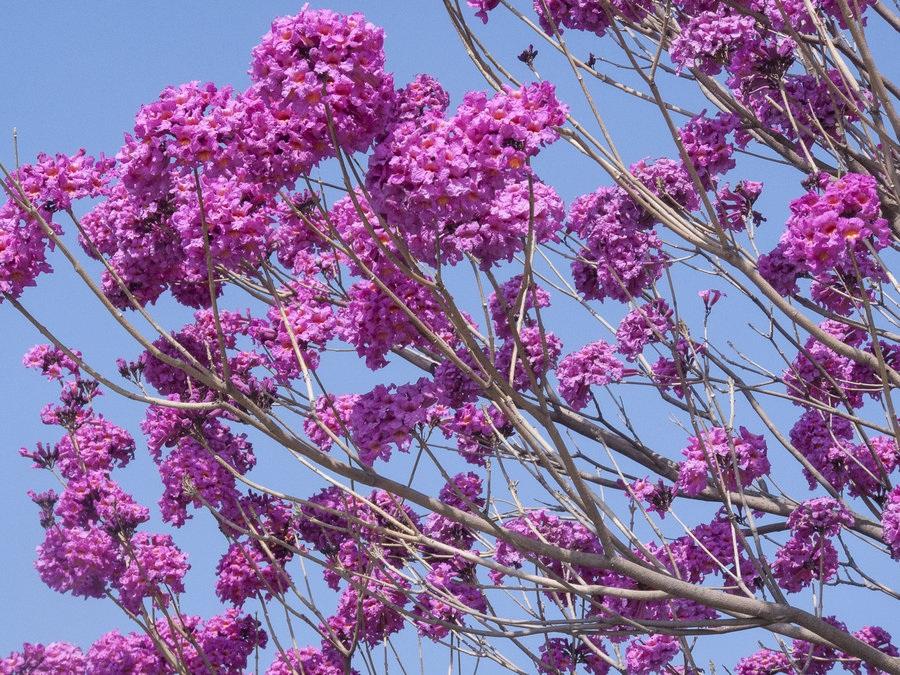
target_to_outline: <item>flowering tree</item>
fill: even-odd
[[[484,47],[472,29],[501,11],[499,0],[471,0],[465,8],[446,1],[448,16],[495,94],[471,90],[453,112],[441,84],[427,75],[399,84],[384,70],[383,32],[360,16],[308,9],[277,20],[252,53],[251,86],[243,92],[196,82],[170,87],[141,110],[115,159],[59,155],[4,169],[7,200],[0,210],[0,289],[5,305],[31,319],[47,341],[25,355],[25,364],[60,384],[60,400],[40,413],[59,440],[21,453],[58,479],[60,491],[30,492],[46,534],[34,564],[43,582],[58,592],[113,601],[134,624],[134,633],[108,632],[87,649],[64,643],[28,644],[2,661],[1,673],[241,673],[253,653],[271,644],[266,674],[377,671],[376,650],[397,654],[401,640],[433,641],[458,658],[516,672],[567,673],[650,672],[823,673],[833,670],[900,673],[900,655],[886,626],[868,624],[840,598],[875,608],[900,598],[886,581],[900,555],[900,487],[894,487],[900,431],[891,392],[900,382],[900,289],[890,267],[898,246],[898,88],[878,70],[867,36],[900,30],[900,20],[881,2],[537,0],[528,16],[503,2],[580,85],[592,121],[580,120],[538,73],[533,45],[519,55],[535,81],[523,84]],[[50,252],[134,338],[113,379],[30,315],[23,291],[50,270]],[[183,604],[188,558],[168,534],[149,530],[150,513],[114,477],[144,444],[161,472],[161,519],[176,528],[202,510],[223,536],[215,590],[226,609],[211,617],[193,616]],[[673,143],[671,156],[626,162],[606,129],[596,95],[609,86],[656,110]],[[566,206],[554,187],[540,180],[541,150],[564,142],[603,170],[602,186]],[[773,165],[795,193],[784,229],[755,210],[765,189],[758,158]],[[101,391],[145,404],[141,443],[98,410]],[[379,381],[373,388],[335,390],[336,351],[350,348]],[[165,294],[197,312],[184,327],[163,325],[153,306]],[[251,472],[257,462],[276,462],[284,483],[260,485]],[[742,650],[711,664],[708,649],[735,632]],[[752,325],[738,332],[715,320],[731,307]],[[99,280],[90,276],[84,255],[103,265]],[[96,201],[79,217],[72,204],[87,197]],[[708,109],[689,113],[700,91]],[[583,41],[604,56],[575,53]]]

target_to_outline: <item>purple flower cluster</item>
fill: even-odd
[[[633,500],[645,503],[648,511],[656,511],[663,519],[677,493],[677,488],[673,485],[666,485],[663,479],[659,478],[656,484],[650,483],[649,476],[635,481],[628,486],[630,491],[629,495]]]
[[[645,346],[652,343],[665,342],[674,328],[671,318],[673,313],[664,299],[658,298],[637,307],[626,315],[621,321],[616,333],[619,352],[626,356],[627,360],[632,361],[642,352]]]
[[[427,591],[417,598],[417,605],[413,610],[419,634],[438,640],[445,638],[453,625],[460,626],[464,624],[464,613],[473,610],[482,614],[488,610],[487,602],[483,592],[478,586],[474,576],[475,570],[474,564],[455,559],[433,565],[425,580]]]
[[[709,190],[714,184],[717,176],[723,175],[735,167],[735,161],[732,157],[735,148],[727,139],[728,133],[735,133],[738,147],[745,148],[751,138],[744,132],[737,115],[720,113],[711,119],[702,115],[697,115],[677,131],[691,165],[693,166],[703,187]]]
[[[744,489],[754,480],[769,473],[771,467],[767,458],[765,439],[761,436],[752,434],[742,426],[739,430],[739,435],[734,435],[722,428],[714,427],[689,440],[689,445],[681,452],[687,459],[680,464],[677,487],[687,495],[696,495],[707,486],[707,476],[711,473],[714,483],[728,490],[737,490],[739,483]]]
[[[670,56],[679,69],[688,68],[713,76],[725,69],[729,76],[727,82],[737,99],[751,110],[765,127],[808,146],[827,137],[841,137],[844,123],[858,119],[857,111],[864,106],[855,93],[849,90],[836,69],[826,72],[827,80],[816,75],[799,74],[789,71],[795,60],[796,44],[781,31],[786,25],[802,33],[816,30],[803,2],[775,2],[763,0],[746,3],[749,13],[739,6],[705,2],[683,2],[685,15],[681,23],[681,32],[671,41]],[[825,12],[843,18],[835,3],[831,2]]]
[[[290,578],[283,568],[283,560],[272,559],[257,545],[252,542],[234,542],[220,560],[216,569],[217,577],[215,587],[217,597],[238,607],[242,606],[246,599],[261,593],[268,597],[275,593],[283,593],[289,586]],[[283,554],[284,548],[277,548],[277,552]]]
[[[139,612],[143,598],[152,598],[159,607],[166,607],[169,603],[168,593],[184,593],[183,578],[190,566],[187,562],[187,554],[183,553],[173,542],[170,535],[141,533],[136,534],[132,539],[127,550],[128,558],[126,567],[119,579],[120,600],[125,608],[135,613]]]
[[[614,356],[615,348],[601,340],[589,344],[564,358],[555,372],[559,382],[558,392],[573,409],[580,410],[586,406],[591,396],[591,386],[605,386],[613,382],[621,381],[625,373],[624,365]]]
[[[549,293],[532,281],[523,290],[522,286],[523,276],[518,275],[499,286],[500,295],[496,292],[491,293],[488,299],[488,305],[495,333],[500,338],[505,340],[511,338],[517,325],[521,322],[525,326],[534,326],[536,321],[528,316],[529,310],[549,307],[551,303]]]
[[[498,409],[490,405],[482,407],[470,402],[459,407],[452,419],[443,427],[448,435],[455,433],[460,454],[468,463],[485,467],[487,457],[493,455],[501,441],[501,437],[509,437],[513,431],[512,425]]]
[[[251,328],[252,337],[268,351],[270,358],[267,364],[276,374],[279,380],[285,381],[298,377],[303,369],[314,370],[319,364],[318,352],[323,349],[334,334],[337,324],[331,305],[322,299],[322,288],[313,280],[302,279],[282,289],[287,299],[267,312],[267,322],[254,322]]]
[[[834,406],[845,402],[854,409],[863,406],[863,393],[879,398],[881,386],[870,386],[877,382],[871,369],[835,352],[811,336],[783,376],[788,394],[794,397],[797,405],[809,408],[807,401],[811,400]],[[818,327],[849,346],[865,349],[864,341],[868,333],[835,320],[827,320]]]
[[[395,102],[392,76],[384,71],[383,30],[368,22],[358,13],[347,16],[324,10],[304,9],[299,14],[276,19],[260,44],[254,48],[250,75],[262,99],[274,112],[276,119],[284,114],[302,146],[311,150],[313,163],[302,168],[304,173],[322,158],[334,154],[331,139],[332,128],[339,147],[349,152],[364,151],[384,128]],[[329,128],[329,114],[333,127]]]
[[[136,117],[134,135],[127,135],[114,171],[104,159],[94,167],[91,158],[58,159],[67,192],[63,198],[50,182],[30,180],[28,190],[53,209],[68,209],[72,197],[106,196],[85,218],[81,244],[90,255],[107,257],[113,271],[104,271],[102,289],[120,309],[130,307],[129,292],[138,304],[152,303],[167,289],[182,303],[195,307],[209,306],[207,256],[227,270],[255,269],[281,240],[273,236],[272,221],[288,214],[275,195],[335,152],[331,138],[333,130],[339,147],[346,152],[363,151],[384,134],[398,114],[410,119],[417,104],[437,111],[442,107],[439,87],[420,77],[398,102],[391,76],[384,72],[383,32],[356,14],[349,16],[305,9],[295,16],[279,18],[254,51],[251,76],[255,84],[243,93],[195,82],[165,89],[156,102],[143,106]],[[27,282],[46,267],[43,257],[44,237],[33,221],[24,227],[0,227],[0,232],[19,241],[3,247],[20,259],[3,266]],[[16,206],[8,202],[0,223],[21,219]],[[110,178],[120,179],[109,187]]]
[[[507,89],[490,99],[482,92],[468,92],[453,118],[445,118],[431,109],[420,118],[397,125],[371,155],[366,181],[373,209],[402,234],[412,254],[428,264],[455,264],[467,252],[479,259],[484,269],[501,260],[508,260],[524,247],[524,240],[531,232],[538,243],[555,239],[563,217],[563,204],[555,191],[536,180],[525,164],[543,146],[559,138],[555,128],[565,121],[565,108],[556,100],[552,84],[545,83]]]
[[[356,190],[352,196],[348,194],[335,202],[328,213],[327,222],[321,222],[317,219],[314,224],[330,234],[348,249],[348,254],[340,252],[338,256],[341,262],[346,264],[353,275],[362,276],[364,267],[377,273],[379,277],[386,275],[396,274],[396,267],[390,263],[389,255],[399,258],[399,254],[389,234],[383,227],[362,191]]]
[[[887,502],[882,514],[883,538],[889,549],[893,559],[900,560],[900,486],[893,489],[887,496]]]
[[[39,371],[50,380],[62,381],[65,369],[69,375],[79,376],[79,366],[60,349],[48,344],[36,345],[27,351],[23,358],[23,365]],[[71,351],[76,357],[81,358],[81,352],[77,350]]]
[[[847,480],[847,464],[851,455],[853,431],[849,421],[842,417],[811,410],[802,415],[792,428],[790,434],[791,443],[809,460],[811,465],[832,485],[838,488],[842,487]],[[804,473],[812,490],[817,486],[817,480],[804,468]]]
[[[388,365],[385,357],[393,348],[411,346],[425,347],[429,344],[397,302],[402,304],[431,331],[452,341],[452,333],[447,319],[430,290],[398,271],[387,271],[380,278],[386,289],[367,279],[358,281],[348,290],[348,304],[339,310],[337,318],[338,322],[336,330],[338,337],[354,346],[358,354],[366,360],[367,367],[374,370]]]
[[[450,96],[435,78],[426,74],[419,74],[403,89],[398,91],[394,112],[391,118],[395,125],[410,121],[414,122],[430,115],[443,115],[449,106]]]
[[[148,438],[148,449],[159,469],[164,488],[159,504],[164,521],[180,526],[192,516],[186,511],[189,504],[201,509],[203,502],[220,509],[226,518],[240,523],[239,493],[234,472],[244,475],[257,463],[251,445],[244,434],[235,434],[217,417],[202,414],[198,415],[175,408],[151,406],[141,424],[142,430]]]
[[[751,16],[728,13],[727,6],[719,4],[717,11],[705,11],[691,17],[682,27],[681,33],[672,40],[669,52],[672,61],[677,64],[679,72],[682,68],[695,69],[708,75],[718,74],[730,61],[733,54],[746,49],[759,39],[756,28],[756,20]]]
[[[575,675],[579,665],[584,665],[584,671],[593,675],[605,675],[609,672],[610,664],[598,655],[595,650],[601,650],[598,644],[599,640],[595,638],[587,638],[593,645],[589,646],[583,640],[562,638],[549,638],[539,648],[541,656],[538,668],[540,672],[548,675],[569,674]]]
[[[171,337],[181,346],[179,350],[169,339],[159,338],[153,343],[154,347],[170,358],[191,365],[181,351],[186,351],[198,364],[223,378],[222,359],[228,357],[230,381],[243,393],[248,394],[273,389],[272,381],[265,379],[261,381],[251,372],[255,367],[263,365],[267,360],[258,353],[241,351],[229,356],[220,352],[219,331],[221,327],[225,350],[235,350],[239,337],[250,335],[260,341],[275,334],[273,328],[266,323],[251,318],[248,311],[244,312],[220,311],[218,317],[210,310],[200,310],[194,314],[194,322],[186,325]],[[137,362],[122,367],[141,373],[148,383],[165,396],[175,396],[180,400],[200,401],[212,396],[211,388],[190,375],[183,369],[168,363],[147,351],[140,356]]]
[[[647,14],[653,14],[653,4],[642,0],[633,1],[617,0],[607,3],[602,3],[595,0],[534,0],[533,8],[538,17],[542,29],[550,35],[554,35],[554,29],[562,33],[563,27],[593,33],[601,38],[615,20],[627,19],[637,21]]]
[[[789,675],[793,675],[794,671],[790,659],[787,654],[779,651],[774,651],[767,649],[762,649],[750,656],[744,658],[739,661],[735,669],[736,675],[775,675],[778,673],[785,673]]]
[[[761,182],[742,180],[732,191],[730,183],[726,183],[716,191],[716,197],[714,205],[720,225],[725,229],[735,232],[741,232],[747,229],[748,225],[758,226],[766,219],[753,208],[762,191],[763,186]]]
[[[877,675],[881,671],[831,647],[795,639],[790,650],[775,651],[767,649],[763,649],[739,661],[735,669],[736,675],[773,675],[780,672],[789,675],[797,673],[808,673],[812,675],[823,675],[831,671],[839,663],[848,671],[857,675],[861,675],[862,670],[861,666],[865,665],[867,675]],[[851,635],[888,655],[896,656],[900,653],[891,642],[891,634],[877,626],[867,626]],[[847,626],[832,616],[823,618],[826,622],[843,631],[847,631]]]
[[[173,188],[178,177],[189,177],[191,170],[208,162],[213,165],[221,165],[226,161],[222,146],[225,140],[236,133],[231,87],[219,89],[212,83],[193,81],[179,86],[169,86],[162,91],[157,101],[142,106],[135,118],[134,135],[126,134],[126,141],[117,157],[119,164],[118,170],[124,186],[134,195],[141,194],[152,200],[164,198]]]
[[[655,219],[621,187],[611,188],[600,188],[594,193],[577,198],[569,209],[567,227],[585,242],[572,266],[576,290],[586,299],[603,300],[608,297],[620,302],[627,302],[638,296],[662,275],[665,258],[661,251],[661,243],[653,229]],[[661,159],[651,165],[644,160],[631,166],[630,171],[652,192],[663,199],[670,200],[691,211],[699,206],[699,198],[686,171],[681,165],[666,159]]]
[[[12,652],[9,657],[0,660],[0,675],[83,675],[85,671],[86,659],[82,651],[78,646],[65,642],[53,642],[46,645],[25,643],[20,652]]]
[[[361,396],[354,405],[350,417],[351,438],[358,450],[360,462],[370,467],[378,457],[386,462],[390,459],[392,445],[402,452],[408,452],[412,441],[412,432],[416,426],[426,421],[427,410],[435,401],[433,386],[425,377],[416,382],[398,386],[377,385],[373,390]]]
[[[646,638],[636,639],[632,641],[626,650],[625,661],[628,673],[635,675],[646,675],[665,672],[667,665],[682,650],[676,637],[670,635],[652,634]]]
[[[775,251],[770,254],[786,268],[780,275],[797,277],[806,274],[819,278],[832,271],[844,278],[852,279],[857,276],[856,269],[863,278],[879,279],[882,275],[873,262],[867,245],[871,245],[876,251],[884,248],[890,243],[890,230],[886,220],[880,217],[880,203],[876,190],[875,178],[859,174],[848,174],[837,180],[823,179],[820,183],[822,194],[812,191],[790,203],[791,217]],[[779,281],[770,263],[764,266],[761,259],[761,273],[772,278],[777,288],[792,285],[789,280]]]
[[[332,589],[338,590],[343,579],[349,584],[341,593],[335,614],[328,618],[322,630],[328,631],[334,640],[347,647],[359,640],[370,646],[378,644],[404,626],[403,608],[410,602],[410,584],[396,570],[415,553],[401,535],[420,531],[419,517],[396,496],[384,491],[376,490],[366,499],[349,494],[336,486],[320,491],[302,506],[296,522],[296,535],[310,543],[331,562],[325,569],[325,580]],[[458,482],[463,490],[470,491],[464,479]]]
[[[301,508],[296,524],[297,536],[331,559],[339,563],[336,567],[350,573],[363,574],[372,567],[371,553],[380,552],[391,565],[398,565],[413,553],[400,538],[390,533],[411,529],[419,531],[419,517],[397,497],[385,491],[375,490],[366,498],[353,496],[335,486],[321,491],[309,499]],[[337,589],[341,578],[333,569],[325,569],[325,579],[333,589]]]
[[[506,530],[571,551],[576,551],[601,555],[603,550],[597,536],[580,523],[565,521],[542,509],[529,511],[522,517],[507,521],[503,526]],[[603,583],[608,574],[602,569],[577,565],[567,565],[549,556],[535,554],[534,558],[542,569],[563,580],[573,581],[577,580],[581,583]],[[496,563],[519,570],[531,554],[525,554],[517,547],[501,539],[497,544],[493,557]],[[489,574],[495,584],[501,583],[505,573],[493,569]]]
[[[798,592],[809,585],[814,578],[827,583],[837,571],[838,554],[830,538],[837,536],[843,527],[853,525],[854,519],[839,501],[826,497],[804,501],[787,520],[792,536],[778,552],[772,566],[772,571],[780,586],[791,593]]]
[[[891,642],[892,638],[890,634],[882,628],[877,626],[867,626],[860,630],[853,633],[853,636],[888,655],[896,657],[900,655],[900,650]],[[842,662],[845,668],[856,675],[861,675],[861,666],[865,665],[865,669],[866,675],[878,675],[879,671],[871,665],[862,663],[859,659],[849,658],[845,654],[841,654]]]
[[[482,495],[482,481],[474,472],[456,474],[441,490],[438,498],[442,503],[467,512],[483,508],[485,504],[485,499]],[[435,540],[462,549],[469,549],[474,541],[474,536],[470,530],[455,520],[433,512],[426,520],[423,529],[423,533]]]
[[[31,498],[41,509],[41,523],[45,530],[44,542],[38,547],[35,567],[42,581],[57,592],[86,597],[102,597],[116,591],[120,604],[129,612],[140,613],[147,597],[157,608],[168,606],[170,596],[184,591],[182,580],[188,569],[187,556],[176,547],[169,536],[136,531],[139,526],[149,520],[149,509],[137,503],[110,475],[115,466],[124,466],[134,456],[135,442],[128,433],[93,412],[91,401],[98,391],[86,381],[76,380],[64,384],[62,397],[64,401],[74,389],[86,395],[72,398],[44,421],[63,426],[67,432],[51,453],[21,453],[35,460],[35,468],[58,469],[58,477],[65,480],[65,488],[59,497],[52,491],[39,494],[30,491]],[[33,348],[28,355],[53,356],[49,349]],[[46,359],[38,359],[44,369]]]
[[[347,439],[349,432],[353,409],[361,397],[355,394],[337,395],[321,395],[315,400],[312,413],[304,422],[303,426],[305,432],[312,442],[324,451],[329,451],[334,442],[332,434],[338,438]]]
[[[532,379],[539,385],[545,375],[557,366],[557,361],[562,349],[562,342],[550,331],[544,331],[540,325],[522,327],[516,339],[508,338],[496,353],[495,367],[505,380],[512,374],[512,386],[520,392],[533,388]]]
[[[301,649],[292,649],[279,653],[272,665],[265,671],[265,675],[295,675],[299,673],[306,675],[357,675],[356,669],[347,670],[345,660],[337,650],[332,647],[325,646],[321,648],[306,647]]]
[[[44,154],[39,155],[35,164],[21,166],[6,183],[6,187],[15,198],[9,198],[0,208],[0,290],[17,299],[26,287],[35,286],[35,279],[40,273],[53,271],[46,259],[46,250],[55,248],[38,221],[15,201],[30,201],[42,219],[58,234],[62,231],[52,222],[55,212],[70,210],[73,200],[97,197],[104,189],[109,180],[108,172],[113,162],[102,157],[98,162],[82,149],[72,157],[60,154],[54,158]]]

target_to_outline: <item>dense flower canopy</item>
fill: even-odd
[[[871,570],[900,561],[900,429],[892,393],[900,383],[897,284],[889,264],[897,250],[896,143],[885,123],[898,90],[870,76],[864,49],[848,50],[836,35],[858,43],[873,3],[534,0],[534,22],[581,78],[599,76],[597,55],[582,61],[560,36],[578,32],[619,45],[651,93],[616,82],[616,89],[659,104],[672,142],[650,158],[623,160],[603,126],[592,136],[552,83],[537,76],[533,44],[519,59],[533,77],[518,81],[480,48],[466,21],[494,19],[501,2],[468,0],[469,15],[451,15],[495,91],[469,90],[452,109],[450,93],[430,74],[401,84],[386,70],[385,33],[362,16],[308,8],[276,20],[251,53],[250,84],[244,91],[197,81],[167,87],[141,109],[115,158],[43,154],[4,178],[8,200],[0,207],[0,301],[18,308],[57,250],[98,263],[97,296],[139,344],[115,361],[120,378],[111,380],[58,338],[29,350],[22,362],[59,388],[59,400],[40,412],[56,439],[20,453],[59,481],[55,490],[29,491],[44,532],[34,564],[42,582],[59,593],[112,600],[141,630],[107,632],[85,649],[62,642],[25,645],[0,662],[0,673],[242,673],[273,637],[266,674],[361,672],[405,634],[523,673],[701,673],[701,643],[719,631],[766,636],[758,651],[730,655],[735,673],[900,672],[889,630],[827,615],[822,606],[834,586],[896,599]],[[207,619],[187,613],[191,560],[177,533],[192,518],[210,518],[222,537],[213,587],[225,610]],[[773,190],[744,167],[749,154],[799,170],[780,229],[758,212]],[[609,174],[581,195],[542,174],[565,140]],[[152,511],[125,488],[123,468],[145,450],[160,472],[159,501]],[[145,405],[140,440],[103,416],[101,394],[123,393]],[[661,100],[655,76],[699,84],[712,107],[699,113]],[[190,309],[170,331],[149,314],[170,301]],[[523,667],[495,645],[507,640],[531,660]],[[289,640],[269,618],[271,607],[287,616]],[[274,468],[272,486],[258,482],[259,464]],[[134,318],[149,319],[154,332],[141,336]]]

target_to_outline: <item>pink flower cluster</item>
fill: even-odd
[[[748,487],[752,481],[769,473],[771,467],[767,458],[765,439],[761,436],[752,434],[741,426],[738,435],[734,435],[722,428],[714,427],[689,440],[689,445],[681,452],[687,459],[681,463],[677,485],[686,495],[696,495],[707,487],[707,476],[711,474],[714,483],[727,490],[737,490],[739,485],[744,488]]]
[[[351,437],[358,451],[360,462],[370,467],[378,457],[386,462],[391,458],[391,445],[403,452],[408,452],[412,441],[412,432],[417,425],[425,422],[428,407],[435,402],[433,387],[425,377],[414,383],[388,387],[379,384],[371,391],[361,396],[354,405],[350,417]]]
[[[382,642],[404,626],[404,618],[400,611],[410,602],[409,583],[394,569],[412,556],[412,551],[401,538],[392,536],[392,532],[415,531],[419,530],[419,517],[395,496],[383,491],[375,491],[366,499],[354,497],[336,487],[323,490],[303,505],[296,526],[297,535],[314,546],[334,563],[325,569],[325,580],[333,590],[337,590],[343,577],[350,583],[341,593],[335,614],[327,618],[324,630],[331,632],[334,640],[347,647],[359,640],[371,647]]]
[[[400,307],[399,302],[431,331],[449,340],[453,340],[448,320],[429,289],[398,271],[386,270],[379,278],[385,289],[372,280],[364,279],[356,282],[348,291],[348,303],[338,311],[336,333],[341,339],[354,346],[359,356],[365,358],[367,367],[374,370],[387,365],[386,355],[394,348],[413,346],[426,347],[429,343],[412,322],[406,311]]]
[[[137,503],[110,475],[115,466],[125,466],[134,455],[135,443],[128,433],[93,412],[91,403],[97,388],[79,379],[64,384],[62,395],[64,406],[45,418],[45,423],[61,425],[68,431],[48,456],[40,447],[38,453],[22,452],[24,456],[35,459],[35,468],[57,469],[59,477],[65,481],[65,488],[59,497],[52,491],[40,494],[30,493],[34,502],[41,508],[41,523],[45,530],[44,542],[38,547],[35,566],[42,581],[55,591],[86,597],[103,597],[114,592],[125,609],[134,613],[142,612],[144,600],[149,598],[156,608],[167,607],[170,595],[184,592],[182,580],[188,569],[187,556],[178,549],[169,536],[136,531],[139,526],[149,520],[149,509]],[[43,356],[38,361],[43,369],[63,363],[64,354],[45,346],[30,349],[28,357]],[[73,389],[81,393],[75,398],[69,397]]]
[[[896,487],[887,495],[887,502],[882,514],[883,538],[889,549],[893,559],[900,560],[900,487]]]
[[[604,300],[608,297],[620,302],[627,302],[637,297],[661,276],[665,257],[660,250],[661,243],[653,229],[655,221],[652,215],[621,187],[598,189],[595,193],[578,198],[571,206],[568,215],[567,227],[585,242],[572,266],[576,290],[586,299]],[[688,210],[695,210],[699,205],[699,197],[687,172],[681,164],[663,158],[652,164],[643,160],[632,165],[629,170],[649,191],[664,200],[669,200]]]
[[[260,44],[254,48],[250,75],[261,97],[274,112],[276,119],[283,115],[296,134],[301,146],[312,149],[315,164],[321,158],[334,153],[331,140],[332,128],[339,147],[349,152],[364,151],[384,128],[394,104],[393,78],[384,71],[383,30],[366,21],[360,13],[346,16],[329,11],[304,9],[297,15],[276,19]]]
[[[539,325],[522,327],[517,336],[518,339],[508,338],[496,353],[495,367],[505,380],[512,374],[512,386],[519,391],[530,390],[535,384],[539,384],[547,373],[556,368],[558,358],[562,349],[562,342],[550,331],[544,331]]]
[[[738,588],[738,580],[751,589],[759,588],[761,582],[756,562],[752,561],[750,553],[742,543],[733,523],[720,514],[716,519],[693,528],[691,532],[668,543],[667,547],[649,546],[656,559],[683,579],[699,585],[709,574],[722,577],[724,586]],[[694,606],[690,612],[707,611]],[[689,609],[686,605],[681,611]]]
[[[504,522],[504,529],[571,551],[577,551],[601,555],[603,550],[597,536],[580,523],[561,520],[559,517],[541,509],[527,512],[525,516]],[[529,557],[534,557],[541,566],[560,579],[590,584],[595,583],[602,584],[608,575],[604,570],[580,565],[569,566],[549,556],[526,553],[514,545],[501,539],[497,544],[493,557],[495,561],[507,567],[520,569]],[[493,569],[489,574],[494,584],[500,584],[506,573]]]
[[[346,441],[349,435],[352,412],[360,398],[358,394],[336,395],[329,394],[320,396],[315,400],[312,413],[303,423],[304,430],[311,441],[324,451],[328,451],[333,446],[334,440],[331,434]]]
[[[241,523],[237,481],[233,472],[244,475],[257,463],[251,445],[244,434],[234,434],[217,416],[161,406],[151,406],[141,424],[142,430],[147,437],[148,449],[159,469],[164,488],[159,504],[164,521],[180,526],[192,516],[186,511],[189,504],[201,509],[204,502],[220,509],[225,518]]]
[[[551,303],[549,293],[532,281],[524,288],[522,287],[523,275],[518,275],[499,286],[500,293],[492,292],[488,299],[488,305],[495,333],[500,338],[505,340],[511,338],[517,325],[531,326],[535,325],[535,319],[530,317],[528,312],[536,308],[540,309],[549,307]]]
[[[861,277],[880,278],[882,273],[876,268],[868,249],[868,243],[878,252],[890,243],[890,230],[886,220],[880,217],[880,203],[876,190],[875,178],[859,174],[848,174],[837,180],[824,179],[820,182],[821,194],[811,191],[801,198],[791,202],[791,216],[778,244],[779,255],[792,267],[795,277],[806,273],[817,277],[833,271],[846,278],[855,278],[857,268]]]
[[[726,183],[716,191],[716,198],[714,205],[720,225],[725,229],[737,232],[745,231],[750,223],[758,227],[765,219],[760,213],[752,208],[762,192],[763,184],[760,182],[741,180],[732,191],[730,183]]]
[[[374,210],[402,233],[411,252],[424,262],[450,264],[460,261],[465,251],[476,257],[485,269],[523,249],[525,237],[531,232],[537,242],[555,241],[563,216],[563,204],[553,189],[537,181],[525,164],[543,146],[559,138],[555,128],[565,122],[565,108],[556,100],[552,84],[544,83],[506,89],[490,99],[482,92],[468,92],[454,116],[448,119],[430,110],[418,119],[397,125],[371,155],[366,181]]]
[[[602,3],[595,0],[534,0],[533,7],[542,29],[550,35],[554,35],[554,29],[562,33],[563,27],[593,33],[599,37],[603,36],[614,20],[628,19],[638,21],[647,14],[653,12],[652,4],[643,0],[632,1],[624,0],[617,0],[607,3]]]
[[[668,340],[674,325],[671,320],[673,313],[664,299],[658,298],[638,306],[622,319],[616,332],[616,337],[618,344],[618,351],[626,357],[628,361],[633,361],[639,355],[647,345]]]
[[[50,380],[62,381],[65,369],[69,375],[79,376],[79,366],[59,348],[48,344],[42,345],[36,345],[27,351],[23,358],[23,364],[27,367],[39,371]],[[76,357],[81,358],[81,352],[77,350],[71,351]]]
[[[538,666],[540,672],[549,675],[554,675],[579,672],[578,665],[584,665],[584,671],[593,675],[606,675],[610,669],[610,664],[598,655],[595,650],[601,650],[598,644],[599,640],[595,637],[587,639],[592,643],[590,647],[584,640],[561,638],[549,638],[539,648],[541,656]]]
[[[60,154],[53,158],[41,153],[34,165],[22,165],[4,185],[12,196],[0,208],[0,290],[17,299],[26,287],[35,286],[35,279],[40,273],[53,271],[46,259],[46,251],[55,247],[41,226],[41,222],[18,204],[27,200],[37,211],[41,219],[57,233],[61,232],[59,226],[52,223],[55,212],[71,210],[73,200],[97,197],[102,193],[109,180],[108,172],[113,162],[102,157],[97,161],[82,149],[72,157]]]
[[[615,348],[602,340],[589,344],[564,358],[555,372],[559,382],[558,392],[574,410],[581,410],[586,406],[591,396],[591,386],[605,386],[613,382],[621,381],[625,373],[624,365],[614,357]]]
[[[703,187],[708,190],[713,186],[718,175],[723,175],[735,167],[736,163],[732,156],[735,148],[727,139],[727,135],[734,132],[738,147],[745,148],[751,138],[744,132],[737,115],[720,113],[711,119],[702,115],[697,115],[677,131],[691,165],[697,173]]]
[[[298,649],[290,649],[278,655],[274,663],[265,671],[265,675],[295,675],[299,673],[306,675],[359,675],[355,669],[347,670],[345,658],[333,647],[314,648],[309,647]]]
[[[740,660],[735,668],[736,675],[772,675],[776,673],[822,675],[832,671],[835,665],[840,664],[846,670],[857,675],[861,675],[863,664],[867,675],[877,675],[882,671],[834,648],[795,639],[790,650],[779,650],[762,649]],[[863,642],[880,650],[887,655],[896,656],[900,653],[891,641],[891,635],[882,628],[875,626],[868,626],[851,634]],[[823,619],[838,629],[846,631],[847,627],[832,615]]]
[[[21,652],[12,652],[9,657],[0,660],[0,674],[5,675],[33,674],[38,675],[84,675],[86,662],[85,656],[80,648],[67,642],[53,642],[46,645],[25,643]]]
[[[682,650],[676,636],[657,634],[653,634],[646,638],[633,640],[626,650],[625,661],[629,675],[648,675],[652,673],[665,673],[669,662]]]
[[[835,352],[811,336],[806,342],[803,349],[785,371],[783,376],[788,394],[795,397],[795,404],[810,408],[808,401],[817,401],[832,407],[845,402],[854,409],[863,406],[863,394],[867,392],[878,398],[881,388],[866,386],[874,380],[874,373],[846,357]],[[818,326],[829,335],[852,347],[863,348],[867,332],[835,320],[826,320]]]
[[[459,451],[464,460],[471,464],[482,466],[486,466],[486,458],[492,455],[500,444],[502,439],[513,434],[513,427],[500,411],[492,405],[480,406],[468,401],[458,408],[450,421],[443,426],[448,437],[455,433]]]
[[[780,586],[791,593],[798,592],[809,585],[814,578],[824,583],[830,580],[837,571],[838,555],[831,538],[838,535],[843,527],[853,525],[854,519],[839,501],[828,497],[804,501],[787,520],[793,535],[778,552],[772,566],[772,571]]]
[[[250,331],[253,337],[270,355],[267,365],[276,373],[278,380],[286,381],[300,376],[303,370],[315,370],[319,362],[319,353],[333,336],[338,323],[330,304],[322,299],[326,291],[314,279],[300,279],[282,290],[286,296],[279,306],[271,308],[266,315],[267,322],[253,322]]]
[[[484,508],[485,499],[482,495],[482,481],[474,472],[456,474],[441,490],[438,498],[443,504],[468,512]],[[474,534],[457,521],[442,515],[434,513],[427,517],[423,529],[423,533],[435,540],[462,549],[470,549],[474,541]],[[448,554],[437,551],[435,555],[441,555],[448,558]]]
[[[751,16],[729,12],[728,6],[719,4],[717,11],[705,11],[691,17],[682,27],[681,33],[672,40],[669,52],[672,61],[677,64],[679,72],[682,68],[696,69],[708,75],[714,75],[721,72],[723,65],[729,64],[734,53],[746,48],[759,39],[756,28],[756,20]]]

